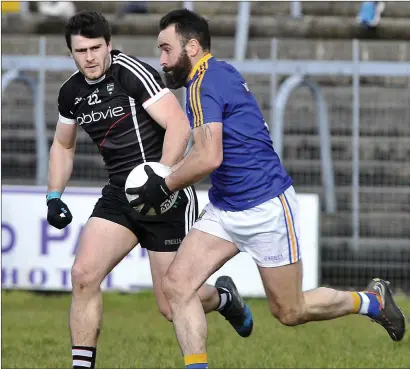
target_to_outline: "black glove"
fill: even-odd
[[[72,215],[66,204],[58,198],[53,198],[47,202],[48,209],[47,218],[48,223],[58,229],[64,229],[67,225],[71,223],[72,219]]]
[[[148,176],[146,183],[142,186],[133,188],[128,188],[126,191],[127,194],[133,195],[138,194],[139,196],[137,199],[130,201],[130,205],[133,207],[144,204],[143,208],[140,211],[142,215],[146,215],[150,208],[153,207],[157,215],[161,214],[161,205],[172,193],[168,188],[165,182],[165,179],[155,173],[153,169],[149,165],[145,165],[144,168],[145,171]]]

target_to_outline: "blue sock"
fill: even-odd
[[[355,292],[351,294],[356,294],[360,299],[360,306],[357,306],[357,313],[359,314],[366,315],[372,318],[378,317],[381,313],[382,305],[382,300],[380,295],[376,293],[372,292]]]

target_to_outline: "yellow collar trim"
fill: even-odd
[[[208,53],[205,55],[199,60],[191,71],[188,78],[190,80],[192,79],[198,70],[201,64],[209,60],[212,56],[212,54],[210,53]]]

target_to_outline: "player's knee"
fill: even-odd
[[[100,283],[96,277],[96,275],[90,271],[87,267],[78,262],[73,265],[71,272],[71,277],[73,292],[80,292],[92,288],[98,288]]]
[[[166,297],[168,301],[182,301],[182,300],[186,294],[187,291],[185,290],[183,285],[176,280],[172,275],[168,274],[166,274],[162,280],[162,287],[164,294]]]
[[[301,307],[297,306],[293,306],[291,307],[282,307],[278,309],[277,309],[273,312],[272,310],[272,314],[284,325],[289,326],[296,326],[305,322],[303,312]]]
[[[175,299],[179,293],[177,286],[174,279],[167,274],[163,277],[162,282],[162,289],[164,294],[168,301]]]
[[[170,322],[172,322],[172,313],[170,308],[168,304],[163,304],[158,307],[160,312],[165,318],[166,319]]]

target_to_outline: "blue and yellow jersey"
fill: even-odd
[[[211,174],[212,187],[209,191],[209,197],[212,204],[220,209],[228,211],[239,211],[251,208],[280,195],[292,184],[292,180],[283,167],[278,156],[274,150],[266,122],[253,95],[250,91],[243,77],[232,65],[214,58],[211,54],[207,54],[196,64],[191,73],[187,84],[186,109],[191,126],[194,129],[208,123],[218,122],[223,124],[223,160],[221,166]]]

